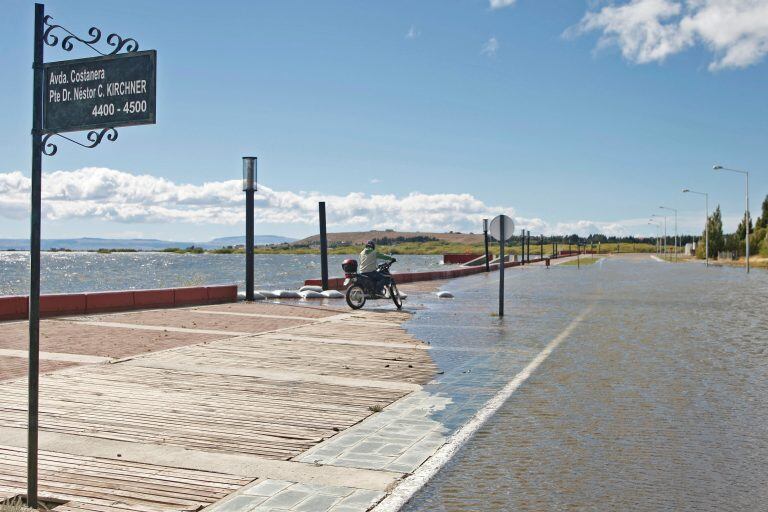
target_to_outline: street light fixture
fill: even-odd
[[[681,191],[684,193],[691,193],[705,196],[705,257],[706,265],[708,268],[709,260],[709,229],[708,206],[708,193],[700,192],[685,188]]]
[[[254,196],[257,189],[256,175],[257,173],[257,157],[243,157],[243,190],[246,195],[246,237],[245,244],[246,266],[245,293],[247,301],[254,301]]]
[[[663,218],[664,220],[664,234],[663,238],[664,250],[663,249],[664,254],[668,254],[667,233],[667,216],[665,215],[652,214],[651,217],[654,218]]]
[[[677,220],[677,216],[678,210],[670,207],[663,206],[659,206],[660,209],[664,209],[669,210],[674,212],[675,222],[675,261],[677,261],[678,255],[677,257],[678,251],[678,235]]]
[[[745,175],[746,182],[745,193],[745,203],[746,208],[745,213],[746,241],[745,239],[746,251],[746,272],[750,273],[750,249],[749,245],[750,230],[749,225],[750,221],[749,206],[749,172],[725,167],[721,165],[713,165],[713,171],[725,171],[737,173]]]
[[[649,220],[648,225],[652,225],[656,227],[656,253],[659,254],[660,252],[660,232],[661,228],[660,224],[650,221]]]

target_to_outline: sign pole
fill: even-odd
[[[38,436],[39,386],[39,341],[40,293],[41,200],[42,146],[43,63],[44,53],[43,29],[45,13],[44,4],[35,4],[33,79],[31,190],[30,270],[29,318],[28,395],[27,490],[27,506],[34,509],[38,508]]]
[[[328,270],[328,247],[326,227],[326,205],[324,201],[319,202],[320,253],[321,251],[321,282],[323,290],[328,290],[329,286],[328,281],[329,277]]]
[[[41,268],[41,205],[42,155],[54,156],[58,148],[50,139],[57,136],[86,148],[94,148],[104,139],[115,141],[118,135],[114,127],[155,123],[155,91],[156,51],[138,52],[138,42],[131,38],[125,38],[113,33],[107,37],[108,55],[93,46],[101,39],[102,30],[90,28],[88,41],[79,37],[69,30],[51,22],[52,18],[45,15],[45,5],[36,2],[34,20],[31,173],[29,329],[28,382],[27,496],[26,507],[38,509],[39,351]],[[74,40],[82,43],[99,53],[101,57],[44,63],[44,46],[60,46],[66,51],[72,50]],[[85,143],[61,134],[66,132],[89,130]],[[124,49],[128,54],[116,55]]]
[[[503,215],[500,218],[500,234],[499,241],[500,247],[499,251],[500,255],[499,268],[499,317],[504,317],[504,283],[505,261],[505,255],[504,253],[506,237],[505,228],[505,219]]]

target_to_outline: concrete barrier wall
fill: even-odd
[[[425,281],[447,279],[467,276],[480,273],[485,272],[485,265],[477,267],[465,267],[454,269],[438,271],[417,272],[409,273],[392,273],[393,277],[398,284]],[[341,290],[345,289],[343,283],[345,278],[329,278],[329,289]],[[305,281],[305,285],[309,285],[320,286],[322,283],[320,279],[309,279]],[[521,266],[521,262],[509,261],[505,263],[505,268]],[[548,258],[532,258],[529,263],[535,263],[544,261]],[[500,264],[496,263],[490,265],[490,269],[494,271],[498,270]]]
[[[102,292],[92,292],[72,294],[62,294],[42,295],[40,299],[41,316],[46,317],[66,315],[99,313],[140,309],[197,305],[237,301],[237,285],[215,285],[208,286],[145,290],[133,290]],[[28,318],[28,296],[0,296],[0,320],[18,320]]]
[[[443,255],[443,264],[462,264],[479,258],[484,256],[484,254],[464,253],[451,253]]]

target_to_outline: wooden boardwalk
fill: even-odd
[[[77,353],[128,355],[109,364],[85,364],[56,370],[41,377],[40,432],[49,442],[41,459],[40,485],[43,496],[69,502],[56,511],[195,511],[264,475],[241,470],[237,472],[198,466],[180,469],[178,459],[158,464],[165,450],[185,450],[192,455],[234,457],[233,461],[288,461],[351,426],[429,381],[436,371],[426,346],[406,333],[401,324],[409,314],[397,312],[356,312],[266,304],[243,303],[161,311],[135,312],[49,321],[66,325],[66,338],[78,337],[75,329],[82,324],[81,338],[72,349]],[[21,443],[7,445],[2,436],[18,439],[26,427],[26,380],[18,378],[0,382],[0,496],[23,493],[25,452]],[[158,343],[159,352],[143,354],[149,334],[167,327],[174,338],[170,344]],[[115,446],[158,447],[151,464],[129,450],[119,455],[106,449]],[[60,353],[68,350],[52,333],[50,344]],[[136,333],[138,350],[130,345]],[[108,451],[110,457],[93,456]],[[192,331],[185,343],[185,329]],[[100,349],[102,339],[109,350]]]
[[[222,498],[250,481],[250,479],[203,471],[194,471],[133,462],[41,451],[39,455],[39,477],[42,485],[40,495],[43,500],[52,499],[66,503],[55,508],[56,512],[80,512],[139,511],[146,512],[195,511]],[[26,450],[0,445],[0,496],[9,497],[26,492]]]

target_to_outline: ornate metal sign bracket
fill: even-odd
[[[93,130],[89,131],[86,137],[89,143],[83,143],[61,134],[57,133],[50,133],[45,135],[42,140],[42,152],[47,156],[52,156],[56,154],[57,150],[57,145],[49,141],[50,137],[57,136],[63,138],[82,147],[90,149],[98,146],[106,135],[107,140],[112,141],[116,141],[118,137],[118,131],[114,128],[105,128],[99,131]]]
[[[139,44],[134,38],[124,38],[115,33],[109,34],[106,39],[106,44],[115,48],[105,54],[95,46],[102,38],[102,30],[96,27],[91,27],[88,31],[90,38],[81,38],[63,26],[52,23],[54,17],[46,15],[43,21],[45,28],[43,35],[43,41],[47,46],[56,47],[61,42],[60,46],[64,51],[71,52],[74,47],[73,41],[78,41],[100,55],[115,55],[123,50],[127,53],[134,53],[139,51]],[[59,133],[47,133],[42,140],[42,153],[48,156],[54,156],[58,151],[57,145],[49,141],[50,137],[57,136],[88,149],[98,146],[106,135],[107,141],[116,141],[118,137],[118,132],[113,126],[99,130],[90,130],[86,137],[89,142],[83,143]],[[59,30],[69,34],[60,39],[54,32]]]
[[[66,28],[60,25],[51,23],[53,19],[50,15],[46,15],[44,19],[45,30],[43,36],[45,44],[52,47],[58,46],[59,38],[53,32],[58,29],[69,34],[61,39],[61,48],[66,51],[70,51],[74,48],[73,39],[87,46],[97,53],[103,56],[110,55],[115,55],[124,49],[128,53],[139,51],[139,44],[134,38],[123,38],[119,35],[115,33],[110,34],[106,39],[106,44],[115,48],[105,54],[93,45],[97,43],[101,40],[102,32],[98,27],[91,27],[88,32],[90,39],[85,39],[76,35]]]

